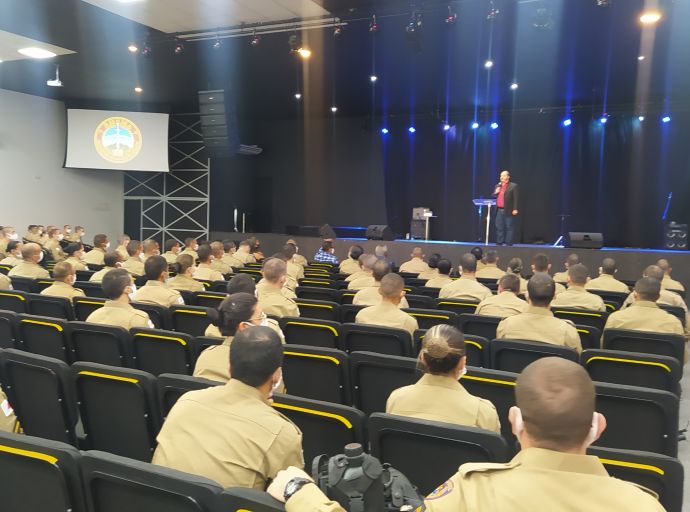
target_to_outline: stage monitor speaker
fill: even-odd
[[[688,224],[678,224],[675,222],[671,222],[665,227],[664,234],[664,249],[677,250],[688,250]]]
[[[603,237],[602,233],[578,232],[568,232],[568,242],[567,247],[572,248],[583,248],[600,249],[603,245]]]
[[[198,91],[202,138],[210,158],[226,158],[234,156],[240,148],[239,138],[237,131],[237,118],[235,109],[230,100],[226,100],[225,91],[221,90]]]
[[[388,225],[369,225],[366,232],[366,238],[370,240],[381,240],[390,241],[394,240],[393,233]]]
[[[325,239],[327,238],[336,240],[337,236],[331,225],[325,224],[321,226],[306,226],[286,225],[286,234],[293,236],[318,237]]]

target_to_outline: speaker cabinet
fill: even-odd
[[[688,224],[678,224],[674,222],[670,222],[665,228],[664,233],[664,249],[677,250],[688,250]]]
[[[226,98],[225,91],[221,90],[199,91],[198,95],[199,101],[199,111],[201,115],[201,132],[210,158],[227,158],[236,154],[240,147],[237,129],[237,120],[234,106]]]
[[[366,232],[366,238],[370,240],[379,240],[390,241],[394,240],[393,232],[388,225],[369,225]]]
[[[602,233],[578,232],[568,232],[568,242],[567,246],[570,248],[585,248],[600,249],[603,245],[603,237]]]

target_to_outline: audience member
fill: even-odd
[[[75,230],[72,225],[63,225],[64,240],[70,243],[77,242],[81,241],[80,240],[80,239],[77,235]]]
[[[13,289],[11,279],[6,275],[2,273],[0,273],[0,290],[9,290]]]
[[[366,324],[397,328],[406,330],[412,336],[418,328],[418,324],[416,319],[404,312],[400,311],[400,304],[404,296],[404,280],[397,274],[389,273],[382,278],[379,292],[382,297],[381,302],[377,305],[367,307],[358,312],[356,316],[355,322],[359,324]]]
[[[174,264],[169,268],[177,274],[174,277],[168,280],[168,286],[179,291],[201,292],[205,290],[204,285],[193,278],[195,267],[195,263],[193,257],[189,254],[180,254],[175,264]]]
[[[156,256],[160,256],[160,244],[156,240],[152,239],[148,239],[143,242],[142,253],[140,256],[141,261],[145,263],[145,262],[149,257]]]
[[[266,314],[278,317],[291,316],[300,316],[298,307],[294,300],[285,296],[283,292],[283,288],[287,279],[287,265],[283,260],[276,258],[271,258],[264,261],[262,272],[264,283],[257,289],[259,301],[263,310]]]
[[[376,256],[369,254],[365,254],[360,257],[361,266],[362,266],[361,274],[353,274],[349,277],[352,278],[348,284],[348,289],[353,290],[359,290],[366,287],[375,286],[375,281],[373,276],[372,276],[374,264],[378,261],[386,261],[377,259]]]
[[[89,279],[90,282],[98,283],[102,283],[104,277],[107,272],[115,268],[120,268],[121,266],[122,257],[118,251],[112,251],[106,253],[104,257],[104,268],[95,272]]]
[[[488,250],[484,259],[485,264],[482,268],[477,270],[476,275],[477,278],[490,279],[499,279],[506,273],[498,267],[499,256],[496,250]]]
[[[599,267],[599,276],[587,282],[584,289],[591,290],[607,291],[611,292],[629,293],[629,289],[626,284],[616,279],[614,276],[618,269],[615,259],[611,258],[604,258],[601,267]]]
[[[144,276],[145,271],[144,264],[141,259],[142,249],[142,243],[137,240],[131,240],[127,245],[127,250],[129,257],[122,263],[122,267],[135,277]]]
[[[74,297],[80,297],[85,296],[84,291],[73,286],[76,281],[76,272],[71,264],[63,261],[56,264],[53,270],[54,283],[40,292],[43,295],[66,298],[71,301]]]
[[[452,267],[452,263],[447,259],[440,259],[436,265],[436,269],[438,272],[438,276],[428,279],[425,285],[426,287],[437,288],[441,289],[448,284],[452,283],[454,281],[450,278],[450,274]]]
[[[227,295],[232,295],[238,293],[247,293],[253,296],[257,297],[256,288],[256,283],[254,279],[247,274],[242,273],[238,273],[231,278],[228,282],[226,288]],[[223,337],[218,327],[212,323],[210,323],[205,332],[205,336],[216,337]],[[269,323],[273,321],[275,320],[269,319]]]
[[[427,259],[427,264],[429,268],[424,271],[419,273],[417,277],[419,279],[423,279],[427,280],[435,278],[439,276],[438,267],[438,263],[442,258],[439,253],[432,253]]]
[[[511,316],[526,312],[528,308],[528,304],[517,296],[520,292],[520,282],[519,277],[514,274],[505,274],[499,279],[498,288],[498,294],[486,298],[478,304],[475,314],[488,316],[505,317]]]
[[[589,292],[585,289],[589,276],[589,271],[585,265],[578,263],[576,264],[570,264],[568,268],[568,286],[567,290],[556,296],[552,303],[552,307],[569,308],[598,311],[606,311],[606,307],[602,298],[599,296]]]
[[[41,245],[41,234],[39,230],[41,228],[37,225],[29,225],[26,234],[22,237],[26,241],[36,243]]]
[[[313,258],[315,262],[326,263],[330,263],[334,265],[338,265],[339,261],[335,254],[335,250],[332,241],[324,241],[321,246],[315,254]]]
[[[129,256],[127,250],[127,246],[131,239],[130,235],[123,234],[119,236],[117,241],[118,243],[116,250],[120,255],[122,259],[122,261],[126,260]]]
[[[215,241],[210,244],[210,246],[212,253],[211,268],[214,270],[219,272],[224,275],[233,273],[231,266],[223,261],[224,254],[225,254],[223,242]]]
[[[63,240],[64,236],[60,229],[52,226],[48,233],[48,238],[44,245],[44,249],[48,251],[51,259],[56,262],[63,261],[66,257],[64,252],[60,243]]]
[[[242,264],[239,266],[243,266],[249,263],[256,263],[256,259],[254,257],[251,253],[251,245],[249,241],[245,240],[239,243],[239,247],[234,254],[234,258],[238,260]]]
[[[73,242],[68,245],[65,249],[65,251],[67,258],[64,260],[69,263],[74,267],[75,271],[85,271],[89,269],[82,260],[84,253],[84,248],[82,242]]]
[[[363,269],[365,260],[369,255],[365,253],[361,254],[358,259],[359,270],[347,276],[345,280],[346,283],[349,283],[354,280],[363,277],[367,277],[367,273]]]
[[[574,265],[579,264],[579,256],[574,253],[569,255],[564,263],[565,271],[555,273],[553,277],[554,281],[558,283],[565,284],[568,282],[568,269]]]
[[[344,274],[351,275],[359,271],[360,269],[359,263],[358,259],[364,252],[363,248],[359,245],[354,245],[349,248],[348,254],[348,258],[344,260],[340,263],[339,269],[339,273]]]
[[[369,306],[381,304],[382,298],[380,293],[381,280],[383,277],[391,272],[389,264],[384,260],[376,260],[372,270],[372,276],[375,282],[374,286],[361,288],[355,295],[352,303],[355,305],[365,305]],[[403,297],[399,305],[400,308],[410,308],[407,300]]]
[[[466,253],[461,256],[459,269],[461,273],[461,277],[451,283],[445,285],[439,292],[439,298],[453,298],[480,302],[486,298],[490,297],[492,294],[491,290],[477,281],[475,276],[477,260],[473,254]]]
[[[677,293],[662,288],[660,290],[659,297],[656,303],[682,308],[685,312],[687,321],[686,324],[686,334],[690,328],[690,318],[688,315],[688,309],[686,304],[682,297]],[[644,269],[642,277],[650,277],[656,279],[661,283],[665,272],[657,265],[650,265]],[[624,302],[621,309],[625,309],[634,303],[634,292],[631,292]]]
[[[85,228],[82,226],[77,225],[74,229],[75,229],[75,237],[73,238],[76,238],[75,242],[84,243],[83,239],[86,235]]]
[[[236,245],[232,240],[227,239],[222,242],[223,244],[224,253],[222,259],[223,263],[231,267],[240,268],[244,266],[243,262],[235,257],[236,251],[237,250]]]
[[[662,289],[669,290],[674,290],[685,291],[685,288],[682,283],[671,278],[672,268],[669,263],[666,259],[659,259],[657,264],[664,272],[664,277],[661,283]]]
[[[527,280],[522,277],[523,263],[522,259],[516,257],[510,259],[506,270],[506,274],[510,274],[514,275],[518,277],[520,282],[520,294],[526,294],[527,290]]]
[[[22,250],[22,262],[11,269],[8,274],[9,277],[21,277],[35,279],[50,278],[49,272],[38,264],[43,261],[44,254],[43,250],[38,243],[30,242],[23,245]]]
[[[474,246],[470,251],[470,253],[474,255],[476,260],[476,266],[477,270],[480,270],[484,268],[485,264],[483,260],[484,256],[483,249],[478,246]]]
[[[90,314],[86,320],[90,323],[118,326],[128,330],[135,327],[153,328],[154,324],[150,320],[148,314],[131,306],[130,298],[136,291],[132,276],[123,268],[111,269],[103,278],[102,289],[107,300],[103,306]]]
[[[424,260],[425,256],[422,247],[414,247],[412,251],[410,260],[401,264],[399,271],[401,272],[417,274],[424,272],[429,270],[429,266]]]
[[[532,259],[532,270],[534,275],[539,274],[544,274],[548,275],[549,270],[551,269],[551,265],[549,259],[547,255],[542,253],[537,253]],[[564,286],[559,283],[555,283],[555,295],[558,295],[566,290]]]
[[[261,242],[257,237],[253,236],[248,239],[250,246],[250,252],[253,257],[257,263],[261,263],[264,261],[265,257],[264,253],[261,250]]]
[[[285,244],[282,248],[280,257],[286,261],[287,269],[287,273],[290,278],[288,282],[290,289],[294,292],[298,284],[299,280],[304,278],[304,267],[294,262],[295,250],[295,246],[291,244]]]
[[[196,279],[208,281],[219,281],[224,280],[223,273],[213,269],[211,265],[212,259],[212,250],[210,246],[206,245],[201,245],[197,251],[199,263],[195,270],[193,277]]]
[[[294,239],[288,239],[286,243],[294,246],[296,254],[293,259],[293,262],[304,267],[308,267],[308,261],[303,255],[299,254],[299,247]]]
[[[104,265],[104,256],[110,245],[106,234],[97,234],[94,238],[94,248],[83,256],[83,263],[95,265]]]
[[[375,247],[374,254],[377,259],[381,259],[387,261],[393,270],[396,266],[394,262],[388,258],[388,248],[385,244],[383,245],[378,245]]]
[[[21,255],[23,244],[22,242],[18,241],[11,240],[6,247],[6,257],[0,261],[0,265],[4,265],[13,267],[19,264],[23,261]]]
[[[145,303],[156,304],[166,307],[174,305],[182,305],[184,302],[179,292],[165,284],[169,274],[168,269],[168,264],[164,257],[155,255],[148,258],[144,264],[147,281],[145,285],[137,290],[134,294],[133,301]]]
[[[199,245],[196,239],[191,237],[189,237],[184,240],[185,247],[183,251],[179,254],[186,254],[191,256],[195,262],[198,258],[197,252]]]
[[[166,240],[164,245],[165,251],[162,256],[165,258],[169,266],[177,262],[177,258],[181,251],[181,245],[179,241],[173,238]]]

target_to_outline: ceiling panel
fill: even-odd
[[[0,61],[4,62],[27,59],[29,58],[17,52],[20,48],[36,47],[51,51],[59,55],[64,55],[76,53],[74,51],[33,39],[8,32],[0,30]]]

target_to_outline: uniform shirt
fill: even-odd
[[[172,278],[167,281],[167,285],[171,288],[177,290],[184,290],[188,291],[197,292],[205,291],[204,285],[200,282],[186,275],[181,275],[179,274]]]
[[[158,443],[152,463],[210,478],[224,487],[243,487],[264,490],[268,481],[274,478],[279,471],[290,466],[304,467],[302,448],[302,433],[296,425],[269,405],[258,390],[237,380],[231,380],[224,385],[186,393],[179,399],[170,412],[157,438]]]
[[[8,272],[8,276],[13,277],[22,277],[34,279],[45,278],[49,278],[50,276],[49,272],[44,268],[33,262],[29,261],[22,261],[21,263],[14,267]]]
[[[193,377],[199,377],[221,382],[226,382],[230,380],[230,346],[234,336],[227,336],[221,345],[215,345],[208,347],[201,352],[196,362],[193,373]],[[209,329],[206,330],[205,336],[222,336],[217,327],[213,325],[209,325]],[[210,332],[212,326],[218,333]]]
[[[166,260],[169,266],[175,263],[176,263],[178,255],[179,254],[169,251],[166,252],[161,255],[166,259]]]
[[[512,274],[510,275],[515,275],[519,278],[520,284],[520,293],[526,295],[527,289],[527,285],[528,281],[518,274],[515,274],[509,271],[508,270],[505,274],[505,275]],[[501,278],[497,279],[497,285],[500,280],[499,279]]]
[[[382,297],[379,292],[380,286],[380,282],[375,282],[375,286],[360,289],[354,296],[352,304],[355,305],[362,305],[371,306],[380,304],[382,301]],[[405,308],[409,308],[409,304],[405,297],[403,297],[398,307],[402,309]]]
[[[476,271],[475,278],[482,278],[499,279],[504,276],[506,272],[497,267],[497,265],[492,263],[493,264],[487,264],[481,269]]]
[[[145,266],[139,257],[135,256],[131,256],[126,260],[122,264],[122,268],[126,269],[129,273],[135,276],[143,276],[145,273]]]
[[[315,262],[324,262],[331,263],[337,265],[339,262],[338,258],[333,254],[327,251],[323,251],[320,247],[319,250],[315,254],[313,258]]]
[[[233,254],[234,258],[240,262],[242,267],[248,263],[256,263],[256,259],[251,253],[239,250]]]
[[[206,263],[200,263],[196,268],[194,275],[195,279],[215,281],[220,281],[224,279],[222,274],[218,271],[213,269],[210,264]]]
[[[398,306],[383,300],[380,304],[367,307],[358,312],[356,316],[355,323],[360,324],[367,324],[402,329],[408,331],[412,337],[414,331],[418,329],[418,323],[416,319],[410,315],[400,310]]]
[[[229,274],[233,273],[231,266],[223,261],[222,258],[218,259],[214,258],[211,262],[211,268],[223,274]]]
[[[101,248],[95,248],[85,254],[83,258],[83,261],[88,264],[100,265],[104,265],[104,260],[105,250]]]
[[[293,299],[285,296],[283,290],[285,289],[278,289],[266,283],[256,288],[259,303],[265,314],[279,317],[290,316],[300,316],[299,308]]]
[[[71,264],[75,271],[83,271],[88,270],[88,268],[83,262],[76,258],[72,256],[69,257],[65,259],[65,261]]]
[[[348,289],[353,290],[360,290],[364,288],[369,287],[375,286],[376,282],[372,274],[367,273],[363,273],[363,275],[349,282]]]
[[[35,233],[27,232],[22,238],[31,242],[40,244],[41,246],[43,241],[41,236],[37,233]]]
[[[439,293],[439,298],[452,298],[476,301],[481,301],[491,296],[492,294],[491,290],[477,281],[474,277],[470,277],[462,276],[462,277],[442,287]]]
[[[133,308],[130,304],[107,300],[103,307],[99,308],[89,315],[86,321],[92,323],[122,327],[128,330],[135,327],[154,328],[154,324],[150,320],[146,312]]]
[[[558,272],[554,274],[553,279],[556,282],[565,284],[568,280],[568,271],[563,271],[565,272]]]
[[[409,261],[402,263],[400,267],[399,272],[413,273],[418,274],[422,272],[429,270],[429,265],[420,258],[412,258]]]
[[[679,334],[684,334],[680,320],[673,315],[663,310],[654,302],[638,300],[628,307],[612,313],[608,318],[605,329],[613,328],[662,333]]]
[[[44,250],[45,249],[49,251],[53,260],[57,262],[63,260],[66,256],[60,245],[59,241],[56,239],[49,239],[44,246]]]
[[[0,387],[0,431],[14,433],[17,426],[17,419],[12,408],[9,403],[5,394]]]
[[[428,268],[428,269],[424,271],[419,273],[417,277],[419,279],[425,279],[427,280],[439,277],[440,273],[438,269],[436,268]]]
[[[570,285],[568,289],[555,297],[551,303],[551,307],[571,308],[595,311],[606,311],[606,307],[603,300],[600,296],[587,292],[584,287]]]
[[[349,257],[340,263],[339,270],[340,273],[350,275],[355,273],[360,270],[359,262]]]
[[[503,317],[503,318],[523,313],[527,310],[528,304],[523,300],[518,297],[511,291],[504,291],[497,295],[489,297],[480,302],[476,309],[475,314],[489,316]]]
[[[304,278],[304,267],[289,261],[287,263],[287,274],[290,279],[294,284],[293,290],[295,289],[299,280]]]
[[[177,290],[171,288],[165,283],[154,280],[148,280],[144,286],[140,288],[135,292],[133,300],[137,302],[156,304],[166,307],[174,305],[181,305],[185,303]]]
[[[685,329],[685,334],[686,338],[690,339],[690,316],[687,305],[680,295],[672,291],[661,289],[659,299],[657,300],[657,304],[663,304],[682,308],[685,313],[686,322]],[[622,309],[628,308],[635,302],[633,293],[631,292],[624,302],[621,308]]]
[[[582,352],[580,337],[572,322],[557,318],[553,314],[548,308],[529,306],[524,313],[504,318],[497,327],[497,339],[526,340],[565,346],[573,349],[580,353]]]
[[[12,288],[11,279],[7,276],[3,274],[0,273],[0,289],[3,290],[11,290]]]
[[[607,274],[600,274],[600,276],[587,282],[585,286],[585,290],[596,290],[616,292],[627,293],[629,292],[629,287],[624,283],[616,279],[613,275]]]
[[[121,256],[122,260],[126,260],[129,256],[126,247],[127,246],[121,245],[116,248],[116,252]]]
[[[24,260],[11,254],[6,257],[0,261],[0,265],[5,265],[14,267],[15,266],[19,264]]]
[[[290,279],[288,279],[285,284],[281,289],[282,295],[290,299],[297,299],[297,296],[294,290],[294,287],[289,286]],[[260,290],[270,286],[266,280],[263,277],[256,285],[255,290],[259,291]]]
[[[181,251],[180,255],[185,254],[191,255],[195,262],[198,260],[198,253],[195,251],[189,248],[186,248],[182,251]]]
[[[118,267],[105,267],[102,269],[97,271],[93,274],[91,276],[89,279],[90,282],[101,283],[102,283],[103,279],[103,278],[109,271],[113,270]]]
[[[427,287],[438,288],[442,288],[448,284],[452,283],[454,281],[448,275],[440,274],[436,277],[431,278],[423,285]]]
[[[293,258],[293,262],[303,267],[307,267],[308,266],[308,262],[306,258],[303,255],[299,254],[295,254]]]
[[[9,244],[10,240],[6,237],[5,238],[4,236],[0,238],[0,257],[4,258],[7,254],[7,248]]]
[[[76,233],[73,232],[68,234],[66,233],[63,239],[71,243],[76,242],[81,242],[81,237],[76,234]]]
[[[563,285],[557,282],[555,282],[555,296],[556,296],[566,291],[566,287]],[[526,288],[524,292],[521,291],[521,293],[524,293],[526,298],[528,298],[528,293]]]
[[[678,281],[672,279],[669,275],[665,274],[661,284],[662,289],[673,290],[677,290],[684,291],[685,289],[682,283]]]
[[[244,266],[244,263],[240,260],[236,258],[234,254],[229,253],[225,253],[221,259],[222,262],[227,265],[231,267],[233,267],[240,268]]]
[[[59,281],[55,281],[54,283],[46,288],[39,293],[43,295],[66,298],[70,300],[75,297],[81,297],[85,296],[84,291],[64,282]]]
[[[361,266],[360,269],[355,272],[354,272],[348,276],[345,280],[345,281],[349,283],[356,279],[363,277],[369,276],[370,274],[361,269]]]
[[[417,383],[394,390],[388,398],[386,406],[386,413],[433,421],[451,423],[463,426],[477,427],[500,433],[500,424],[495,407],[490,401],[473,396],[457,381],[450,377],[428,374],[424,374]]]

